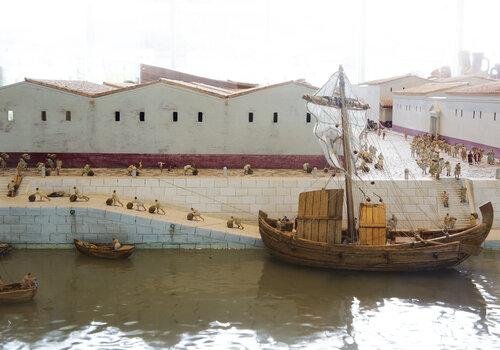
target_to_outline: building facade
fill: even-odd
[[[362,99],[372,107],[367,112],[367,118],[376,122],[380,122],[384,123],[392,121],[392,112],[393,104],[392,100],[394,91],[401,90],[421,85],[430,81],[429,80],[413,75],[403,75],[405,76],[400,76],[377,80],[370,81],[357,85],[356,90],[358,97]]]
[[[432,83],[404,91],[397,91],[394,95],[393,130],[412,135],[426,133],[438,135],[453,144],[458,143],[463,143],[470,147],[478,147],[488,150],[493,149],[497,156],[500,156],[500,83],[496,82],[471,86],[467,83]]]
[[[29,153],[34,155],[34,159],[43,158],[48,153],[56,153],[62,158],[66,166],[82,166],[85,162],[95,166],[125,166],[140,160],[146,165],[155,165],[159,160],[176,167],[191,164],[200,167],[240,167],[249,162],[254,167],[275,168],[300,167],[305,161],[323,167],[326,163],[313,131],[314,120],[307,112],[301,95],[315,92],[316,88],[304,83],[294,81],[237,91],[166,79],[125,87],[78,82],[48,81],[27,79],[25,81],[0,88],[0,151],[11,153]],[[11,161],[17,161],[17,157],[11,157]]]

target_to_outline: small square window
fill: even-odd
[[[203,113],[202,112],[198,112],[198,122],[202,122],[203,120]]]
[[[173,113],[173,122],[177,122],[178,120],[178,113],[179,112],[175,111]]]
[[[482,119],[482,111],[480,111],[479,114],[479,118]]]
[[[498,113],[494,112],[494,121],[496,121],[496,118],[497,114]]]
[[[457,116],[458,112],[457,108],[456,110],[455,108],[455,116]]]
[[[253,112],[249,112],[248,115],[248,122],[252,123],[254,120],[254,116]]]
[[[120,111],[115,111],[115,121],[118,121],[116,122],[120,121],[120,116],[121,118]]]
[[[14,119],[14,114],[12,110],[8,110],[7,114],[7,118],[9,122],[13,121]]]
[[[461,109],[461,111],[460,116],[463,117],[463,109]]]
[[[311,114],[310,113],[306,113],[306,123],[310,123],[311,121]]]
[[[278,122],[278,112],[274,112],[273,117],[273,122],[276,123]]]
[[[65,115],[66,119],[66,121],[71,121],[72,116],[71,115],[71,111],[66,111]]]
[[[47,116],[46,111],[41,111],[41,121],[47,121]]]
[[[472,116],[474,120],[475,118],[475,112],[474,110]]]
[[[139,114],[139,119],[142,123],[143,122],[145,121],[145,112],[143,111],[142,110]]]

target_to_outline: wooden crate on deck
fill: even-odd
[[[342,228],[343,189],[331,189],[329,190],[323,190],[304,192],[299,194],[299,207],[297,219],[297,232],[302,238],[314,241],[323,242],[333,244],[341,244]]]
[[[359,212],[360,216],[359,225],[359,242],[363,245],[386,245],[386,234],[387,230],[386,219],[386,208],[384,204],[360,203],[360,208]]]

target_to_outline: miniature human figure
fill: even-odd
[[[18,174],[20,175],[27,170],[28,166],[27,160],[31,159],[29,158],[31,157],[27,154],[23,154],[20,159],[17,165],[16,169]]]
[[[382,133],[382,139],[385,140],[386,134],[385,129]]]
[[[409,172],[410,172],[408,168],[405,168],[404,171],[404,176],[405,180],[409,180]]]
[[[472,165],[474,160],[473,155],[471,151],[470,150],[467,156],[467,158],[469,165]]]
[[[15,186],[15,182],[16,181],[12,180],[8,183],[7,188],[7,196],[10,197],[14,197],[16,190]]]
[[[9,159],[10,158],[8,154],[7,153],[4,153],[0,154],[0,169],[5,169],[7,166],[7,159]]]
[[[50,154],[47,154],[46,161],[47,166],[51,169],[54,169],[55,168],[55,164],[53,159],[52,156],[54,155]]]
[[[143,167],[142,160],[140,160],[137,167],[139,169],[137,170],[142,170]]]
[[[472,213],[471,213],[469,218],[469,222],[471,226],[475,226],[477,222],[476,219],[477,219],[476,216],[478,214]]]
[[[380,126],[378,126],[377,130],[377,134],[380,138],[381,134],[381,130],[382,131]]]
[[[123,208],[123,203],[120,201],[118,196],[115,189],[114,191],[113,189],[113,192],[111,198],[113,202],[113,205],[116,206],[117,204],[117,203],[121,205]]]
[[[160,170],[160,173],[164,172],[163,171],[163,166],[165,163],[160,161],[160,162],[157,163]]]
[[[224,177],[228,177],[228,170],[226,166],[224,166],[223,169],[223,175]]]
[[[460,201],[462,203],[466,203],[467,201],[467,188],[464,186],[462,186],[459,191]]]
[[[90,198],[79,191],[76,186],[74,187],[73,188],[75,196],[76,194],[77,199],[82,199],[86,201],[89,201]]]
[[[112,244],[113,250],[115,250],[116,251],[120,249],[122,245],[121,244],[119,240],[115,238],[112,239]]]
[[[495,165],[495,152],[492,150],[490,150],[487,154],[487,164],[491,165]]]
[[[365,172],[369,172],[370,170],[367,164],[364,159],[363,159],[361,163],[361,167],[360,165],[362,171]]]
[[[83,167],[82,172],[82,176],[86,176],[84,175],[88,176],[89,172],[90,174],[91,168],[89,164],[87,164]]]
[[[447,192],[445,191],[444,190],[442,198],[443,206],[446,208],[450,207],[449,206],[449,196]]]
[[[148,211],[147,210],[146,208],[143,201],[138,199],[138,198],[139,197],[135,196],[133,201],[131,202],[136,205],[136,208],[139,212],[141,207],[142,209],[143,207],[144,211]]]
[[[458,163],[455,165],[454,174],[454,178],[458,180],[460,178],[461,174],[461,167],[460,163]]]
[[[51,200],[47,195],[46,193],[42,191],[37,187],[34,194],[37,199],[38,197],[38,201],[43,201],[43,199],[47,199],[48,201],[52,201]]]
[[[395,231],[397,228],[398,219],[397,218],[395,215],[396,214],[392,214],[391,218],[388,220],[387,227],[389,231]]]
[[[383,170],[384,166],[384,157],[382,153],[380,153],[378,157],[378,161],[375,165],[375,168],[379,170]]]
[[[133,176],[133,177],[137,176],[137,167],[135,165],[131,164],[127,169],[127,175],[129,176]]]
[[[62,167],[63,163],[61,159],[56,159],[56,175],[58,175],[59,177]]]
[[[311,172],[311,173],[314,177],[318,177],[318,171],[317,167],[313,167],[313,168]]]
[[[444,230],[447,231],[449,230],[450,226],[450,220],[451,218],[449,213],[447,213],[444,218],[443,220],[444,222]]]
[[[45,163],[40,162],[38,165],[38,169],[40,173],[40,175],[42,178],[46,177],[46,168]]]
[[[200,212],[193,208],[191,208],[191,213],[193,216],[193,220],[196,220],[197,222],[198,219],[204,221],[204,219],[201,215]]]
[[[36,278],[31,274],[33,273],[27,273],[23,278],[21,284],[23,288],[31,288],[37,285]]]
[[[184,175],[187,175],[188,172],[191,172],[192,174],[193,169],[192,165],[188,165],[190,164],[186,165],[185,165],[183,169],[184,169]]]
[[[446,176],[451,176],[451,163],[448,161],[446,161],[445,164],[446,172]]]
[[[303,167],[304,172],[309,173],[313,172],[312,171],[312,167],[309,163],[305,163],[304,162]]]
[[[162,214],[165,214],[165,212],[160,203],[157,198],[156,200],[155,198],[155,202],[154,207],[156,208],[156,212],[159,214],[161,209]]]
[[[243,168],[244,172],[244,175],[249,175],[253,174],[253,169],[252,169],[250,164],[246,164]]]
[[[241,219],[238,217],[233,217],[232,215],[230,219],[234,222],[232,223],[237,226],[235,227],[239,229],[244,229],[243,224],[242,226]]]
[[[404,138],[406,141],[408,137],[407,133],[404,133]]]

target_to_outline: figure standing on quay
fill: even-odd
[[[460,163],[458,163],[455,165],[454,174],[454,178],[458,180],[460,178],[461,174],[461,167]]]
[[[4,170],[7,166],[7,161],[10,157],[7,153],[4,153],[0,154],[0,169]]]
[[[7,184],[7,196],[10,197],[14,197],[16,191],[16,187],[15,182],[16,181],[12,180]]]
[[[443,205],[445,208],[449,208],[449,196],[447,192],[445,190],[443,193],[442,199]]]
[[[123,203],[120,201],[118,196],[116,192],[116,190],[113,190],[112,196],[111,197],[113,206],[116,206],[117,204],[117,203],[121,205],[123,208]]]

